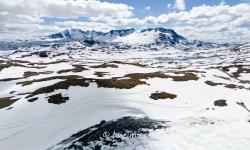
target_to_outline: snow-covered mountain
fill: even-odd
[[[57,45],[64,45],[65,43],[77,41],[81,43],[86,46],[91,46],[95,45],[97,47],[101,48],[105,47],[109,47],[114,50],[117,49],[128,49],[132,47],[138,48],[140,47],[155,50],[173,48],[184,50],[204,49],[208,49],[222,47],[232,47],[235,45],[227,44],[220,44],[195,40],[190,40],[180,35],[173,30],[169,29],[161,28],[150,28],[142,30],[136,30],[132,28],[128,29],[112,30],[108,32],[102,32],[91,30],[93,31],[86,31],[79,29],[67,29],[61,32],[52,34],[47,36],[36,39],[27,40],[9,41],[0,41],[0,50],[11,50],[23,48],[28,48],[37,46],[46,47]]]
[[[115,40],[120,37],[124,37],[128,36],[136,31],[135,30],[135,29],[132,28],[130,29],[114,30],[112,30],[106,33],[104,33],[96,37],[92,37],[96,40],[99,41],[111,42]]]
[[[100,32],[94,31],[84,31],[80,29],[71,29],[69,30],[67,29],[61,32],[49,35],[48,37],[54,39],[66,38],[75,39],[82,39],[95,37],[100,35],[104,33]]]
[[[49,35],[48,37],[52,39],[62,39],[62,38],[66,39],[66,38],[78,40],[83,40],[87,38],[103,40],[107,40],[107,39],[111,40],[113,38],[119,37],[126,36],[134,32],[136,30],[132,28],[132,29],[115,30],[111,30],[111,31],[105,33],[103,32],[98,32],[93,30],[91,31],[84,31],[80,29],[67,29],[61,32]]]
[[[146,47],[150,46],[173,47],[181,49],[190,49],[195,48],[204,49],[217,47],[221,46],[221,45],[214,43],[205,42],[196,40],[189,40],[182,36],[176,33],[174,30],[162,28],[150,28],[137,31],[132,28],[130,29],[112,30],[108,32],[84,31],[80,29],[71,29],[69,30],[67,29],[62,32],[49,35],[48,38],[53,39],[64,39],[73,40],[88,41],[91,39],[92,43],[107,43],[112,44],[116,43],[128,45],[135,45],[146,46]]]
[[[185,38],[179,35],[173,30],[161,28],[151,28],[143,30],[127,35],[129,36],[118,37],[115,41],[117,41],[130,44],[147,45],[159,45],[170,46],[174,47],[181,44],[184,45],[189,45],[190,42]]]

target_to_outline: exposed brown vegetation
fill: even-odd
[[[40,74],[44,74],[41,72],[35,72],[31,71],[27,71],[23,73],[23,76],[26,78],[33,76],[36,76]]]
[[[0,98],[0,109],[3,108],[7,107],[11,105],[19,99],[10,99],[13,97],[3,97],[5,98]]]
[[[98,77],[102,77],[106,74],[108,73],[106,72],[95,72],[94,75],[96,75]]]
[[[17,91],[11,91],[10,94],[12,94],[16,92]]]
[[[226,84],[224,87],[233,89],[238,88],[243,88],[240,86],[238,86],[234,84]]]
[[[174,71],[174,73],[178,74],[191,73],[207,73],[205,71],[193,70],[185,70],[181,71],[176,71],[178,72]]]
[[[104,63],[100,65],[91,66],[91,68],[118,68],[118,66],[114,64]]]
[[[27,78],[28,77],[39,75],[39,73],[38,72],[26,71],[28,72],[24,72],[23,75],[23,76]]]
[[[0,65],[0,71],[1,71],[6,68],[8,68],[12,66],[16,66],[25,67],[27,66],[20,65],[20,64],[8,62],[9,63],[1,64]]]
[[[31,63],[29,61],[19,60],[13,60],[10,62],[15,63]]]
[[[31,92],[27,92],[23,93],[19,93],[16,95],[21,96],[31,94]]]
[[[52,85],[40,88],[30,93],[26,98],[33,97],[33,96],[41,94],[54,92],[55,90],[62,89],[67,89],[71,86],[80,86],[85,87],[89,86],[89,82],[88,84],[85,79],[81,78],[74,77],[70,76],[68,76],[65,81],[61,81]]]
[[[238,78],[239,77],[241,73],[250,73],[250,69],[243,67],[245,66],[240,65],[236,66],[234,66],[238,68],[237,71],[232,73],[234,76],[234,77]],[[248,67],[249,67],[249,66],[248,65]]]
[[[8,68],[12,65],[10,64],[0,64],[0,71],[6,68]]]
[[[154,72],[152,73],[134,73],[126,75],[123,77],[114,77],[110,79],[97,79],[95,80],[99,88],[100,87],[114,88],[125,89],[129,89],[142,84],[146,84],[146,82],[144,81],[139,80],[141,79],[157,78],[171,78],[175,81],[184,81],[193,80],[197,80],[198,78],[195,74],[191,73],[187,73],[182,76],[174,76],[166,75],[160,72]],[[122,79],[125,78],[127,79]]]
[[[222,107],[227,106],[226,100],[216,100],[215,102],[214,100],[214,105],[217,106]]]
[[[232,89],[240,88],[239,89],[245,88],[242,86],[238,86],[234,84],[230,84],[220,83],[216,83],[212,81],[205,81],[206,84],[211,86],[224,85],[224,87]]]
[[[60,70],[56,73],[60,74],[74,71],[74,69],[66,69],[62,70]]]
[[[13,66],[14,67],[18,67],[33,68],[37,68],[38,69],[43,68],[45,67],[40,67],[30,66],[26,66],[21,64],[15,63],[16,60],[12,62],[8,62],[4,64],[0,64],[0,71],[2,71],[2,70]]]
[[[35,98],[31,98],[26,101],[30,102],[33,102],[39,99],[37,98],[39,97],[33,97]]]
[[[8,78],[0,79],[0,82],[4,82],[16,80],[23,79],[23,77],[18,77],[20,78]]]
[[[175,81],[185,81],[194,80],[198,80],[199,78],[196,74],[192,73],[184,73],[184,75],[180,76],[165,75],[164,73],[160,72],[153,72],[151,73],[134,73],[126,75],[125,76],[125,77],[129,77],[133,79],[141,79],[156,78],[171,78]]]
[[[56,64],[66,62],[68,62],[68,60],[58,60],[56,61],[44,63],[43,62],[37,63],[29,63],[29,65],[36,65],[34,64],[39,65],[43,65]]]
[[[178,96],[177,95],[165,92],[155,92],[157,93],[152,93],[150,96],[150,98],[155,100],[162,99],[174,99]]]
[[[85,67],[81,65],[71,65],[75,68],[69,69],[61,70],[57,72],[58,74],[70,72],[81,72],[85,70],[89,70],[87,68],[83,68]]]
[[[76,78],[81,78],[81,76],[74,75],[70,75],[68,76],[55,76],[44,78],[39,79],[29,80],[16,83],[18,84],[22,84],[22,86],[24,86],[32,84],[38,82],[48,81],[57,79],[61,79]]]
[[[239,77],[241,73],[250,73],[250,68],[249,70],[250,66],[248,65],[229,65],[231,66],[226,66],[222,67],[222,70],[228,72],[230,68],[237,68],[237,71],[233,72],[232,74],[234,78],[238,78]]]
[[[112,78],[110,79],[96,79],[96,84],[97,82],[98,87],[115,88],[124,89],[130,89],[138,85],[142,84],[146,84],[146,82],[145,81],[141,81],[137,79],[122,79],[116,78]]]
[[[216,83],[212,81],[205,81],[206,84],[212,86],[223,85],[220,83]]]
[[[109,63],[123,64],[132,65],[141,67],[145,67],[148,66],[143,64],[137,63],[131,63],[119,61],[113,61]]]
[[[48,97],[48,101],[49,103],[58,104],[65,103],[68,99],[69,101],[69,97],[63,97],[61,94],[61,93],[53,95],[52,95]]]

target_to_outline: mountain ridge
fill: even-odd
[[[91,45],[103,43],[110,44],[118,43],[128,45],[153,46],[152,45],[156,46],[167,47],[173,47],[181,49],[192,49],[196,48],[203,49],[213,48],[218,47],[223,45],[215,43],[209,42],[205,42],[197,40],[189,40],[186,38],[180,35],[173,30],[160,27],[156,27],[158,28],[148,28],[140,30],[135,30],[134,28],[115,30],[111,30],[107,32],[98,32],[93,30],[91,31],[88,30],[86,31],[79,29],[67,29],[61,32],[49,35],[48,38],[53,39],[64,39],[73,40],[87,41],[91,41]]]
[[[174,48],[182,50],[205,49],[215,48],[222,47],[229,47],[233,44],[221,44],[210,42],[206,42],[198,40],[190,40],[179,34],[173,30],[160,27],[156,28],[148,28],[140,30],[136,30],[133,28],[121,29],[115,30],[111,30],[107,32],[103,32],[92,30],[87,30],[85,31],[81,29],[66,29],[61,32],[56,33],[45,36],[38,39],[26,40],[13,41],[9,42],[4,42],[4,41],[0,43],[0,49],[7,50],[14,50],[19,48],[30,47],[36,46],[47,47],[55,45],[64,45],[65,43],[77,41],[86,46],[109,47],[114,50],[119,49],[128,49],[132,47],[139,47],[150,48],[150,46],[152,50],[158,50],[163,48],[166,49],[170,48]]]

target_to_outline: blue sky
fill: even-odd
[[[117,3],[121,3],[126,4],[133,7],[134,9],[133,14],[134,12],[134,16],[142,19],[143,18],[148,15],[155,16],[159,15],[163,13],[169,13],[174,10],[170,8],[168,8],[168,4],[172,5],[172,7],[175,3],[175,0],[100,0],[103,2]],[[247,2],[247,0],[200,0],[186,0],[185,3],[185,10],[191,10],[193,7],[198,6],[205,5],[218,5],[222,2],[224,2],[228,4],[229,5],[235,5],[241,2]],[[48,24],[52,23],[56,21],[63,21],[67,20],[82,21],[86,21],[89,19],[86,17],[80,17],[68,19],[52,18],[51,17],[47,18],[45,16],[44,20],[45,18],[44,24]],[[149,5],[150,9],[151,10],[146,10],[146,9]]]
[[[19,38],[23,36],[42,35],[58,32],[66,29],[75,28],[86,30],[94,30],[106,32],[113,29],[132,28],[141,29],[151,27],[161,27],[173,29],[182,35],[188,38],[209,41],[248,41],[250,38],[250,0],[12,0],[10,1],[0,0],[0,38],[8,38],[10,37]]]
[[[140,18],[144,17],[144,16],[149,14],[152,15],[158,15],[162,13],[166,13],[172,10],[170,9],[168,9],[167,5],[170,4],[172,4],[172,6],[175,2],[175,0],[101,0],[103,1],[117,3],[124,3],[130,6],[133,6],[135,10],[134,14]],[[202,4],[211,5],[219,5],[221,2],[221,0],[186,0],[186,10],[188,10],[192,9],[192,7],[197,6],[204,5]],[[227,4],[232,5],[238,4],[239,3],[244,1],[238,0],[224,0]],[[146,7],[149,6],[151,7],[150,11],[147,12],[143,11],[145,7]]]

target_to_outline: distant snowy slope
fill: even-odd
[[[148,29],[142,30],[129,35],[128,36],[120,37],[117,38],[116,41],[120,41],[125,43],[136,44],[160,44],[164,43],[165,44],[172,45],[176,43],[187,43],[187,39],[179,35],[174,31],[169,29],[159,28],[150,28]]]
[[[0,42],[0,49],[5,50],[11,49],[15,49],[29,47],[40,46],[45,47],[43,46],[63,45],[68,42],[80,41],[83,45],[88,46],[92,46],[94,45],[101,48],[104,47],[108,47],[114,50],[119,48],[123,49],[127,49],[131,47],[144,47],[146,48],[151,47],[152,49],[173,48],[184,50],[203,49],[208,49],[222,47],[228,47],[233,45],[227,44],[220,44],[195,40],[190,40],[180,35],[173,30],[169,29],[161,28],[150,28],[142,30],[136,30],[132,28],[129,29],[112,30],[108,32],[100,32],[92,30],[93,31],[86,31],[79,29],[67,29],[61,32],[49,35],[38,39],[26,40],[12,41],[4,42]]]
[[[47,37],[54,39],[59,39],[57,38],[64,39],[79,40],[83,41],[91,39],[93,45],[96,42],[101,43],[105,42],[110,44],[117,43],[128,45],[135,45],[150,46],[152,45],[164,47],[173,47],[181,49],[193,49],[197,48],[201,49],[205,49],[209,48],[218,47],[218,44],[206,42],[195,40],[189,40],[182,36],[176,33],[174,30],[162,28],[150,28],[138,31],[136,31],[136,30],[132,28],[130,29],[112,30],[106,33],[93,31],[85,31],[78,29],[74,29],[66,30],[62,32],[50,35]]]
[[[101,34],[103,34],[102,32],[92,31],[84,31],[80,29],[71,29],[69,30],[67,29],[62,32],[57,33],[49,35],[48,37],[53,39],[64,38],[80,39],[90,38],[98,36]]]
[[[132,28],[130,29],[114,30],[112,30],[106,33],[104,33],[96,37],[92,37],[99,41],[110,41],[115,40],[120,37],[125,37],[135,32],[135,29]]]

